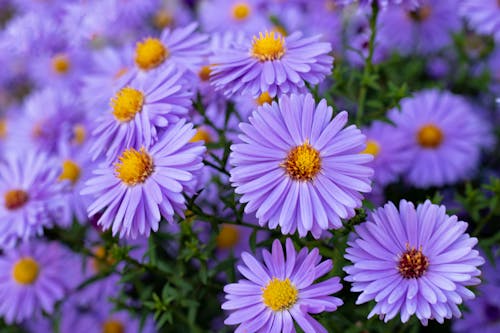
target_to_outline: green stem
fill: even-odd
[[[379,10],[377,2],[373,2],[372,7],[372,14],[370,18],[370,28],[369,51],[368,56],[365,61],[358,100],[358,109],[356,117],[356,123],[358,126],[361,124],[362,118],[364,114],[365,104],[366,97],[368,88],[367,83],[373,69],[373,59],[375,43],[376,31],[376,24]]]

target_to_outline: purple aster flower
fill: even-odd
[[[264,92],[268,92],[273,97],[277,95],[306,91],[305,82],[315,85],[320,83],[332,70],[333,57],[328,55],[331,50],[331,44],[319,41],[321,36],[302,38],[302,34],[298,32],[284,38],[280,33],[272,31],[263,33],[253,37],[253,40],[247,39],[242,43],[234,44],[233,49],[221,50],[209,60],[213,64],[211,77],[211,81],[217,90],[222,90],[227,97],[236,94],[247,95],[257,97]]]
[[[330,295],[342,289],[339,277],[332,277],[324,281],[315,283],[315,281],[331,271],[333,267],[332,260],[321,261],[321,257],[317,248],[309,252],[306,247],[297,253],[291,240],[286,239],[286,260],[282,246],[278,240],[274,240],[271,254],[266,250],[262,251],[264,265],[246,251],[242,255],[243,265],[238,265],[238,269],[246,279],[224,286],[226,301],[222,305],[222,309],[232,311],[224,323],[228,325],[239,325],[235,332],[294,332],[294,321],[298,324],[304,332],[327,332],[325,328],[310,315],[325,312],[332,312],[343,304],[342,300]]]
[[[379,185],[384,186],[396,180],[407,168],[411,153],[406,150],[404,137],[407,134],[399,130],[390,124],[379,121],[374,121],[369,128],[362,130],[363,134],[367,136],[367,143],[364,153],[371,154],[374,156],[373,161],[368,165],[374,169],[374,173],[373,180]]]
[[[6,141],[6,145],[13,150],[24,149],[38,149],[38,150],[52,153],[56,151],[60,140],[67,137],[71,129],[73,123],[82,117],[81,108],[74,95],[71,94],[64,90],[58,90],[54,88],[47,88],[41,91],[37,91],[29,96],[25,101],[22,107],[22,115],[13,122],[11,127],[13,132]]]
[[[80,294],[76,294],[63,303],[61,314],[60,328],[62,332],[85,333],[151,333],[156,332],[152,318],[148,317],[145,321],[142,327],[139,318],[135,318],[128,311],[113,311],[113,304],[107,298],[103,297],[93,303],[83,306],[79,303]]]
[[[91,64],[90,69],[87,69],[87,74],[82,79],[83,85],[81,93],[84,96],[83,100],[87,108],[97,110],[106,108],[109,102],[109,97],[118,90],[131,81],[133,74],[133,62],[132,58],[133,50],[127,47],[119,49],[108,47],[91,53]]]
[[[266,104],[258,108],[249,119],[249,123],[239,124],[243,133],[239,138],[244,142],[231,145],[230,163],[235,167],[231,170],[231,181],[237,193],[242,195],[239,202],[246,203],[245,213],[255,212],[261,226],[267,224],[273,229],[280,225],[282,234],[290,234],[298,230],[300,236],[303,237],[310,231],[317,239],[323,230],[340,228],[342,224],[341,220],[354,216],[354,209],[360,207],[362,198],[361,192],[369,192],[373,170],[364,165],[373,159],[372,155],[359,153],[365,148],[365,136],[353,125],[343,129],[347,122],[347,112],[341,112],[332,119],[333,113],[332,108],[327,105],[324,99],[316,106],[312,95],[283,95],[278,103]]]
[[[82,145],[66,143],[62,143],[59,149],[58,158],[62,171],[57,180],[67,182],[64,193],[64,203],[62,216],[58,224],[64,227],[71,225],[74,219],[83,224],[88,221],[87,210],[92,201],[90,197],[80,194],[85,182],[90,179],[96,163],[91,161],[90,156],[89,145]]]
[[[262,8],[263,0],[206,0],[201,2],[198,8],[199,17],[202,25],[205,31],[210,32],[239,31],[244,31],[250,33],[256,33],[270,27],[271,23],[268,19],[266,13]]]
[[[500,298],[497,296],[500,295],[500,253],[497,249],[493,249],[493,254],[494,258],[493,262],[486,260],[485,264],[482,268],[482,277],[484,281],[478,288],[479,292],[479,296],[472,300],[465,302],[466,310],[462,319],[455,320],[453,324],[453,332],[458,333],[495,333],[500,331]]]
[[[113,160],[126,148],[130,147],[139,148],[143,145],[148,146],[158,139],[158,130],[166,126],[170,123],[174,123],[187,114],[191,105],[192,92],[188,88],[187,83],[184,79],[182,71],[178,71],[173,64],[163,66],[163,70],[144,75],[138,76],[126,86],[117,91],[110,103],[111,109],[96,120],[97,125],[93,132],[94,139],[92,149],[94,159],[104,154],[107,159]]]
[[[456,182],[468,176],[476,167],[480,157],[481,143],[481,137],[489,136],[487,127],[482,126],[483,122],[479,121],[468,103],[460,97],[447,92],[442,92],[435,90],[427,90],[416,93],[413,97],[402,99],[401,104],[401,111],[394,109],[389,112],[388,116],[398,129],[406,134],[402,139],[402,143],[411,156],[405,176],[412,185],[419,187],[439,186]]]
[[[471,27],[478,33],[483,34],[492,35],[496,41],[500,41],[500,2],[497,0],[462,0],[459,7],[460,13],[468,22]]]
[[[406,322],[414,313],[425,326],[429,319],[434,319],[441,323],[452,316],[459,317],[461,313],[458,306],[463,300],[472,299],[475,295],[466,287],[480,283],[478,276],[482,273],[477,267],[485,262],[474,247],[478,240],[465,233],[468,224],[458,220],[456,216],[447,216],[445,207],[432,204],[429,200],[415,208],[412,203],[402,200],[399,205],[399,211],[393,203],[389,203],[371,213],[367,221],[355,227],[355,234],[353,239],[349,242],[345,257],[354,264],[344,268],[348,275],[345,280],[352,282],[351,291],[362,292],[357,299],[357,304],[375,300],[376,304],[368,316],[368,319],[377,313],[386,323],[400,313],[401,321]]]
[[[383,8],[387,7],[400,6],[407,8],[418,8],[421,4],[422,0],[378,0],[377,2],[379,6],[383,7]],[[347,5],[355,3],[359,3],[359,5],[364,6],[371,5],[374,0],[329,0],[338,5]]]
[[[149,235],[151,230],[157,231],[161,215],[171,223],[175,212],[182,216],[185,208],[185,200],[183,192],[189,195],[193,194],[198,182],[198,174],[203,165],[201,161],[205,148],[199,143],[189,143],[195,132],[191,124],[186,124],[183,119],[169,127],[158,141],[150,147],[130,148],[123,151],[112,166],[104,162],[94,173],[95,177],[86,182],[86,187],[80,194],[94,194],[95,200],[87,210],[90,217],[104,210],[97,223],[102,226],[104,230],[111,229],[114,236],[118,233],[120,237],[135,238],[139,235]]]
[[[198,26],[195,22],[185,27],[177,28],[172,30],[168,28],[164,30],[159,38],[148,37],[137,43],[135,53],[135,59],[136,68],[141,72],[145,72],[162,67],[162,65],[171,63],[178,67],[189,70],[195,73],[199,69],[208,53],[206,42],[208,41],[208,36],[200,33],[196,32]]]
[[[2,200],[0,207],[0,218],[3,222],[0,226],[0,248],[12,247],[18,239],[25,240],[37,234],[42,234],[44,226],[48,226],[60,218],[63,203],[62,194],[65,185],[57,180],[62,170],[56,161],[41,152],[28,150],[17,153],[9,151],[4,155],[0,164],[0,192]]]
[[[428,0],[422,0],[422,5],[414,10],[409,10],[398,7],[389,7],[381,13],[378,20],[380,44],[389,49],[394,49],[399,51],[404,54],[408,54],[414,52],[421,54],[425,54],[436,51],[446,46],[452,42],[452,33],[456,32],[461,29],[462,25],[458,12],[458,5],[456,0],[442,0],[438,1]]]
[[[74,287],[73,282],[67,277],[73,266],[71,253],[57,243],[45,243],[38,241],[23,243],[19,247],[5,252],[0,258],[0,314],[7,323],[19,323],[24,320],[31,318],[37,314],[41,314],[42,310],[50,314],[54,311],[54,306],[57,301],[61,300],[70,289]]]

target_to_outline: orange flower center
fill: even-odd
[[[309,144],[307,139],[305,143],[292,149],[288,154],[284,162],[280,165],[285,168],[286,173],[294,180],[299,181],[310,181],[321,171],[321,160],[319,151],[318,151]]]
[[[421,127],[417,134],[417,140],[420,145],[424,148],[428,148],[433,149],[438,148],[441,144],[443,140],[443,134],[440,128],[439,128],[433,124],[428,124]]]
[[[418,250],[414,248],[410,248],[409,244],[406,245],[407,250],[401,255],[399,260],[398,267],[399,273],[406,279],[418,278],[422,276],[426,271],[429,265],[428,259],[422,252],[422,247]]]
[[[145,70],[150,70],[156,68],[162,64],[167,59],[169,55],[169,51],[162,43],[159,39],[153,38],[147,38],[141,42],[138,42],[136,46],[135,62],[140,69]]]
[[[18,189],[13,189],[15,190],[10,190],[5,193],[4,197],[5,203],[5,207],[9,210],[14,210],[22,207],[26,204],[29,199],[28,193],[26,191]]]
[[[281,59],[285,53],[285,41],[283,37],[278,33],[271,31],[264,34],[259,32],[259,37],[255,36],[253,38],[253,43],[251,51],[252,56],[258,59],[263,62],[266,61],[271,61]]]

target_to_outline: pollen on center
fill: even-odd
[[[122,322],[119,321],[114,319],[109,319],[103,323],[102,330],[103,333],[125,333],[125,328]]]
[[[139,151],[133,148],[131,148],[124,151],[118,160],[120,160],[115,165],[115,169],[116,175],[121,181],[127,185],[132,186],[145,182],[154,171],[154,166],[152,158],[143,147]]]
[[[140,91],[130,87],[126,87],[119,90],[116,94],[111,100],[111,106],[113,110],[113,114],[117,121],[126,122],[133,120],[134,116],[141,111],[144,103],[144,94]]]
[[[238,243],[239,237],[239,233],[238,229],[234,226],[232,225],[224,224],[221,228],[219,233],[216,239],[217,248],[224,250],[234,248],[234,246]]]
[[[310,181],[321,171],[321,159],[319,151],[314,148],[310,145],[308,139],[303,144],[292,149],[288,154],[285,160],[281,165],[292,179],[298,181]]]
[[[380,150],[380,146],[378,142],[374,140],[367,140],[366,146],[365,150],[360,153],[365,154],[370,154],[374,156],[375,157],[379,154]]]
[[[54,71],[58,74],[65,74],[69,71],[71,66],[69,58],[66,54],[56,54],[52,59],[52,67]]]
[[[81,170],[78,164],[73,161],[69,159],[67,159],[63,161],[62,170],[61,175],[60,173],[59,180],[61,181],[65,180],[69,180],[72,184],[74,184],[79,180],[81,172]]]
[[[420,128],[417,134],[417,140],[420,146],[424,148],[436,149],[442,144],[444,137],[442,130],[434,124],[426,124]]]
[[[263,292],[262,296],[263,298],[263,303],[274,311],[282,311],[290,308],[297,302],[298,298],[298,290],[292,283],[289,279],[281,280],[277,278],[273,278],[267,285],[265,288],[262,288]]]
[[[22,285],[30,285],[36,282],[39,274],[40,267],[36,260],[31,257],[25,257],[18,260],[14,265],[12,271],[12,276],[15,282]]]
[[[11,190],[8,190],[4,195],[4,201],[5,207],[9,210],[15,210],[22,207],[28,202],[29,198],[29,196],[27,192],[23,190],[19,189],[15,189]]]
[[[270,92],[265,91],[257,97],[256,101],[257,105],[261,106],[265,104],[271,104],[273,100],[269,93]]]
[[[140,69],[145,70],[150,70],[156,68],[162,64],[169,57],[169,52],[167,48],[159,39],[155,38],[147,38],[141,42],[138,42],[136,46],[135,58],[135,62]]]
[[[247,19],[250,15],[251,14],[251,10],[250,5],[244,2],[239,2],[241,3],[237,3],[231,8],[232,16],[235,20],[240,21]]]
[[[255,36],[253,38],[253,43],[251,51],[252,56],[262,61],[271,61],[281,59],[285,53],[285,41],[284,37],[274,31],[264,33],[259,33],[259,37]]]

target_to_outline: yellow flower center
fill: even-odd
[[[239,232],[237,228],[235,226],[224,224],[221,229],[216,239],[216,243],[218,248],[224,250],[234,248],[234,246],[238,243],[239,237]]]
[[[147,38],[141,42],[138,42],[136,46],[135,62],[140,69],[145,70],[150,70],[155,68],[159,66],[166,60],[169,55],[169,51],[162,43],[159,39],[153,38]]]
[[[250,6],[247,3],[243,2],[239,2],[241,3],[236,3],[232,8],[232,17],[236,20],[241,21],[246,19],[251,14],[251,10]]]
[[[321,171],[321,162],[320,153],[310,145],[307,139],[305,143],[292,149],[288,154],[284,162],[280,165],[285,168],[286,173],[294,180],[299,181],[310,181]]]
[[[52,66],[54,71],[58,74],[66,74],[70,69],[70,62],[68,56],[64,54],[56,54],[52,59]]]
[[[293,285],[289,279],[281,280],[277,278],[273,278],[267,285],[265,288],[262,288],[263,292],[262,296],[264,304],[270,308],[274,311],[282,311],[290,308],[297,302],[298,298],[298,292],[297,288]]]
[[[172,25],[174,21],[174,17],[173,16],[168,10],[164,9],[160,9],[154,16],[153,19],[153,23],[155,27],[159,29],[163,29],[167,27]]]
[[[140,183],[144,183],[149,176],[153,173],[154,169],[153,161],[152,157],[148,154],[144,148],[142,148],[138,151],[133,148],[125,150],[119,158],[119,162],[115,163],[115,168],[116,176],[124,183],[130,186],[133,186]]]
[[[113,110],[113,114],[117,120],[123,122],[127,122],[133,119],[137,113],[141,112],[144,102],[144,94],[138,90],[134,89],[130,87],[125,87],[120,90],[111,101],[111,106]]]
[[[203,81],[205,82],[209,81],[210,76],[211,72],[211,66],[209,65],[205,65],[207,66],[203,66],[198,73],[199,78]]]
[[[196,142],[203,141],[206,143],[212,142],[213,141],[209,132],[206,130],[202,128],[198,128],[196,133],[195,134],[191,139],[190,142]]]
[[[256,100],[257,105],[261,106],[265,104],[271,104],[273,100],[269,93],[266,91],[259,95],[259,96]]]
[[[80,145],[84,143],[86,136],[86,130],[84,126],[80,124],[78,124],[73,127],[73,142]]]
[[[360,153],[365,154],[370,154],[374,156],[374,157],[378,155],[380,151],[380,146],[377,141],[371,140],[367,140],[366,146],[365,150]]]
[[[17,261],[14,265],[12,271],[12,276],[15,282],[19,284],[26,285],[33,284],[37,279],[39,272],[39,266],[37,262],[33,258],[29,257],[24,257]]]
[[[443,140],[443,134],[440,128],[439,128],[433,124],[428,124],[421,127],[417,134],[417,140],[420,145],[425,148],[430,148],[434,149],[439,147]]]
[[[123,324],[120,321],[111,319],[104,322],[104,323],[102,327],[102,333],[125,333],[125,328]]]
[[[80,177],[81,171],[80,167],[73,161],[68,159],[64,161],[63,162],[62,171],[60,176],[59,177],[59,181],[68,180],[73,184],[76,183]]]
[[[251,51],[252,56],[262,61],[271,61],[280,59],[285,53],[285,41],[283,37],[279,34],[273,31],[264,33],[259,33],[259,37],[255,36],[253,38],[253,43]]]
[[[4,194],[5,206],[8,210],[14,210],[20,208],[26,204],[26,203],[29,199],[28,193],[26,191],[18,189],[13,189],[15,190],[10,190],[8,191]]]
[[[399,272],[405,279],[418,278],[422,276],[426,271],[429,265],[429,261],[427,257],[422,253],[422,247],[418,250],[415,248],[410,248],[409,244],[406,245],[407,250],[401,255],[399,260],[398,267]]]
[[[6,137],[7,133],[7,123],[5,119],[0,119],[0,139],[2,139]]]
[[[418,8],[409,12],[408,11],[408,16],[413,20],[417,22],[421,22],[426,20],[430,15],[432,10],[430,6],[422,6]]]
[[[116,262],[110,255],[103,246],[98,246],[93,250],[94,257],[91,262],[95,272],[97,273],[105,271]]]

